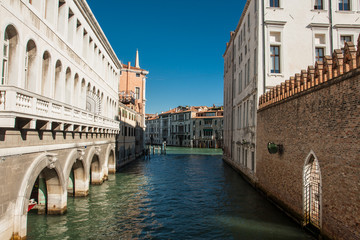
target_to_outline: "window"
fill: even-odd
[[[316,47],[315,50],[315,59],[316,61],[320,61],[323,62],[324,58],[324,48],[320,47]]]
[[[251,169],[254,173],[255,167],[255,152],[251,152]]]
[[[248,31],[250,31],[250,12],[248,15]]]
[[[140,73],[136,73],[136,77],[140,77]]]
[[[270,7],[279,7],[279,0],[270,0]]]
[[[340,36],[341,46],[342,50],[345,46],[345,42],[351,42],[352,40],[352,36]]]
[[[2,85],[6,83],[6,79],[8,71],[8,67],[9,53],[9,39],[5,39],[3,49],[3,57],[2,70],[2,74],[1,83]]]
[[[242,112],[241,104],[238,108],[238,128],[240,129],[242,127],[241,124],[241,110]]]
[[[280,73],[280,46],[276,46],[272,45],[270,46],[270,50],[271,68],[271,73]]]
[[[342,11],[350,11],[350,4],[351,4],[350,0],[339,0],[339,10]]]
[[[247,63],[245,63],[245,80],[244,78],[245,83],[244,84],[244,89],[247,85],[247,78],[248,72],[247,71],[248,67],[247,69]]]
[[[315,0],[314,9],[323,10],[324,8],[323,4],[323,0]]]
[[[257,72],[257,50],[255,47],[254,52],[254,76],[256,76]]]
[[[250,82],[250,56],[247,63],[247,79],[246,80],[248,85]]]
[[[245,45],[245,50],[244,48],[245,54],[246,56],[247,52],[247,45]]]
[[[238,93],[240,94],[242,90],[242,70],[239,74],[239,84]]]
[[[140,99],[140,88],[139,87],[135,87],[135,99]]]

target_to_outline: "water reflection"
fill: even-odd
[[[119,173],[109,176],[109,180],[100,186],[91,186],[88,198],[68,198],[68,213],[63,216],[47,216],[29,215],[28,239],[35,239],[203,239],[312,239],[285,215],[270,204],[244,181],[238,174],[222,162],[220,155],[189,155],[171,154],[153,157],[149,160],[141,160],[127,166]],[[180,149],[173,152],[179,153]]]

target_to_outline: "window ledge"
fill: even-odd
[[[312,9],[311,12],[325,13],[329,11],[325,9]]]
[[[355,13],[355,11],[349,10],[338,10],[334,12],[336,12],[336,13],[351,14]]]
[[[284,10],[284,8],[278,7],[266,7],[266,9],[273,10],[273,11],[280,10]]]
[[[267,75],[271,77],[283,77],[285,76],[281,73],[268,73]]]

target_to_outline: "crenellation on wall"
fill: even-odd
[[[265,107],[278,102],[295,95],[334,79],[359,67],[360,67],[360,35],[359,35],[357,48],[352,42],[346,42],[343,50],[339,49],[334,50],[332,56],[325,56],[323,61],[316,61],[314,66],[310,65],[306,70],[301,70],[301,73],[297,73],[293,76],[276,86],[270,89],[259,98],[259,110]]]

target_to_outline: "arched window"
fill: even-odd
[[[304,225],[309,225],[315,227],[319,229],[321,228],[321,178],[320,167],[317,159],[314,153],[312,151],[308,156],[305,162],[303,172],[303,198],[304,220]]]
[[[18,33],[14,26],[10,25],[6,27],[4,40],[3,51],[3,55],[1,84],[17,85],[18,68],[18,64],[16,64],[17,60],[18,38]]]
[[[80,106],[82,109],[86,109],[86,83],[84,78],[83,77],[81,84],[81,102]]]
[[[80,88],[79,77],[77,73],[76,73],[74,77],[74,89],[73,98],[73,102],[72,102],[74,106],[79,107],[80,97],[81,99]]]
[[[72,99],[71,95],[72,91],[71,74],[71,69],[68,67],[66,70],[65,87],[65,101],[67,104],[71,104],[71,99]]]
[[[42,58],[42,71],[41,90],[41,94],[48,97],[51,97],[50,86],[51,88],[50,69],[50,62],[51,58],[49,52],[47,51],[45,51]]]
[[[60,60],[57,60],[55,67],[55,76],[54,93],[54,97],[55,99],[60,101],[62,100],[61,95],[62,90],[61,77],[62,64]]]
[[[36,45],[34,41],[33,40],[29,40],[26,47],[25,60],[25,64],[24,68],[25,74],[25,89],[36,92]]]

